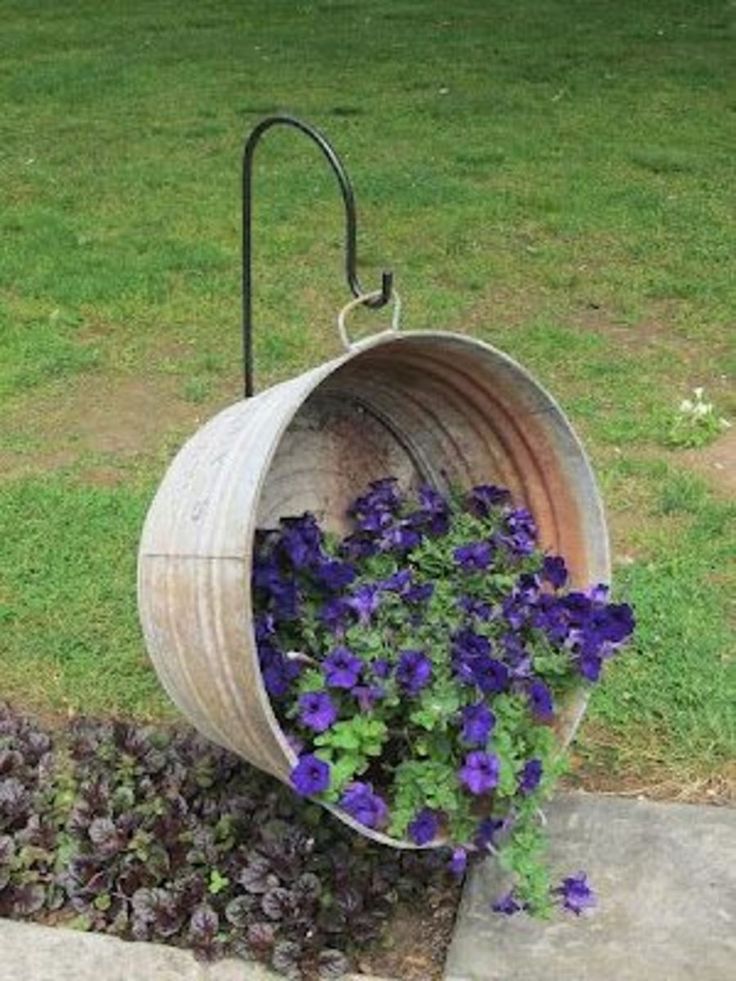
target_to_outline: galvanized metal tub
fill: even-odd
[[[140,545],[138,573],[139,612],[147,647],[162,684],[179,708],[204,735],[287,783],[296,758],[274,716],[261,677],[252,623],[251,568],[255,528],[273,526],[280,517],[311,511],[332,531],[344,530],[346,504],[373,479],[395,474],[406,487],[427,481],[439,488],[492,482],[510,488],[516,502],[529,507],[538,524],[542,546],[564,555],[575,585],[585,586],[610,579],[609,541],[601,501],[585,452],[557,403],[520,365],[493,347],[462,335],[434,331],[400,334],[390,331],[351,347],[345,354],[220,412],[184,445],[167,471],[148,513]],[[569,743],[585,709],[587,693],[581,688],[562,709],[557,725],[561,746]],[[352,827],[378,841],[400,847],[415,847],[363,827],[338,809],[329,808]]]

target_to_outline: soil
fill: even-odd
[[[406,981],[441,981],[448,947],[451,939],[462,888],[461,883],[449,883],[441,889],[433,890],[427,894],[426,903],[419,907],[403,906],[398,909],[387,926],[385,934],[380,944],[375,949],[361,955],[358,966],[362,973]]]
[[[55,470],[75,465],[83,456],[96,455],[111,458],[111,465],[97,465],[84,472],[83,478],[89,482],[104,485],[116,484],[122,477],[122,471],[116,468],[139,454],[158,451],[168,433],[192,433],[212,414],[211,408],[186,402],[177,395],[175,379],[160,376],[136,377],[123,375],[113,378],[91,375],[82,386],[67,389],[37,400],[22,399],[7,413],[3,424],[6,432],[24,438],[33,449],[27,450],[4,450],[0,452],[0,471],[5,478]]]
[[[715,488],[723,492],[732,499],[736,496],[736,425],[726,431],[721,437],[709,446],[699,450],[689,450],[680,454],[681,461],[689,468],[702,474],[713,484]]]

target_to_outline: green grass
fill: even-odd
[[[135,534],[143,519],[150,490],[133,487],[106,489],[82,485],[62,475],[17,481],[3,485],[0,530],[4,547],[0,553],[0,622],[3,636],[2,693],[15,703],[39,710],[112,712],[138,715],[165,711],[166,702],[144,659],[138,635],[135,601]]]
[[[594,768],[614,767],[614,772],[674,778],[681,776],[705,777],[729,771],[736,759],[736,651],[733,626],[736,619],[736,567],[734,561],[736,504],[714,500],[705,485],[690,474],[674,472],[670,468],[645,465],[643,470],[659,473],[659,490],[641,517],[641,530],[636,545],[641,558],[618,572],[618,589],[630,599],[638,613],[638,626],[631,654],[614,664],[605,684],[593,694],[591,718],[606,727],[608,749],[597,754],[594,738],[589,748],[583,735],[583,752],[590,751]]]
[[[157,717],[169,711],[143,654],[134,609],[134,556],[147,502],[177,442],[240,391],[239,304],[239,155],[244,134],[266,112],[290,110],[324,129],[348,164],[359,200],[361,278],[372,289],[382,268],[393,268],[404,300],[406,327],[440,327],[471,332],[518,357],[559,397],[586,441],[605,490],[617,553],[632,559],[618,568],[617,590],[636,602],[640,625],[637,652],[615,667],[593,704],[581,745],[590,767],[626,776],[657,771],[687,779],[721,772],[736,752],[733,663],[734,525],[730,507],[662,447],[673,411],[694,385],[704,385],[720,416],[736,417],[732,178],[734,27],[722,0],[585,3],[580,0],[332,3],[135,0],[116,6],[84,0],[0,0],[4,46],[0,75],[0,396],[3,417],[0,432],[0,694],[45,712],[94,711]],[[256,345],[260,386],[302,370],[338,350],[333,314],[347,297],[342,279],[342,213],[330,172],[314,147],[291,131],[273,131],[258,150],[256,181]]]

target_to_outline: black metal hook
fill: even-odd
[[[296,118],[286,115],[278,115],[265,118],[252,130],[244,146],[242,178],[242,293],[243,315],[244,389],[246,398],[253,394],[252,287],[252,167],[255,148],[261,136],[269,129],[278,124],[292,126],[309,136],[321,149],[337,178],[344,202],[346,219],[345,254],[345,269],[348,285],[355,298],[365,294],[357,275],[357,230],[356,209],[353,189],[343,163],[327,139],[316,129]],[[379,309],[391,300],[393,274],[385,270],[382,274],[381,295],[365,301],[367,306]]]

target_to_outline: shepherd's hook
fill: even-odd
[[[380,308],[390,301],[392,293],[393,274],[387,270],[383,272],[380,293],[365,293],[357,276],[357,226],[354,193],[344,165],[327,139],[315,128],[296,118],[286,115],[277,115],[265,118],[252,130],[244,146],[242,178],[242,278],[244,381],[245,398],[253,395],[252,290],[252,171],[254,151],[261,136],[273,126],[280,124],[294,127],[309,136],[321,149],[337,178],[344,202],[346,219],[345,252],[345,269],[348,285],[355,298],[365,296],[364,305],[374,308]]]

